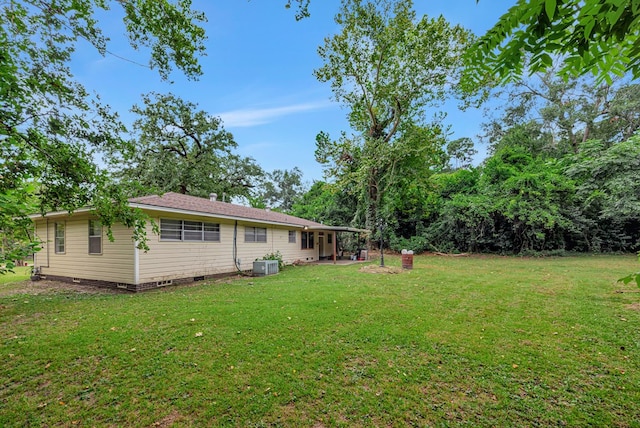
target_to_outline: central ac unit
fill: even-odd
[[[279,265],[277,260],[259,260],[253,262],[253,276],[262,276],[271,275],[275,274],[279,272]]]

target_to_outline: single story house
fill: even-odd
[[[131,230],[120,224],[113,225],[112,229],[115,240],[111,243],[106,237],[106,233],[90,208],[80,209],[70,215],[66,212],[52,212],[45,215],[33,215],[36,236],[43,242],[43,249],[35,254],[34,266],[41,278],[70,281],[140,291],[177,283],[182,283],[235,272],[252,270],[253,261],[278,251],[286,264],[316,261],[322,258],[335,258],[338,252],[336,233],[341,232],[366,232],[360,229],[330,226],[269,210],[253,208],[218,201],[213,193],[209,199],[174,193],[166,193],[161,196],[155,195],[129,199],[129,205],[142,210],[159,225],[160,234],[154,234],[151,225],[147,225],[149,252],[139,250],[132,240]]]

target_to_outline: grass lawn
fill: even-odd
[[[421,256],[414,258],[414,270],[395,274],[374,274],[360,271],[361,265],[344,266],[318,265],[291,267],[274,276],[170,288],[139,294],[91,294],[70,292],[0,295],[0,426],[177,426],[550,426],[640,426],[640,294],[637,286],[617,284],[616,279],[638,269],[634,256],[592,256],[534,259],[491,257],[449,257]],[[387,264],[400,266],[400,257],[385,257]]]
[[[5,290],[10,290],[15,284],[17,282],[26,280],[30,278],[31,270],[31,266],[24,266],[20,267],[16,267],[13,269],[14,273],[9,273],[5,275],[0,275],[0,291]]]

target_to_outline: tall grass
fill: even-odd
[[[0,376],[4,383],[0,392],[0,426],[463,426],[639,426],[640,416],[640,295],[635,287],[615,283],[618,276],[636,267],[634,257],[575,257],[540,259],[484,257],[455,258],[416,256],[413,270],[391,275],[362,273],[359,266],[291,266],[276,276],[243,279],[129,295],[59,293],[0,297]],[[400,260],[390,256],[386,264],[400,266]]]

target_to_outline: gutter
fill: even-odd
[[[82,213],[91,212],[93,208],[86,207],[75,210],[71,213],[67,211],[59,211],[42,214],[38,213],[39,214],[32,214],[26,217],[35,220],[43,218],[47,218],[63,216],[69,216],[78,213]]]

